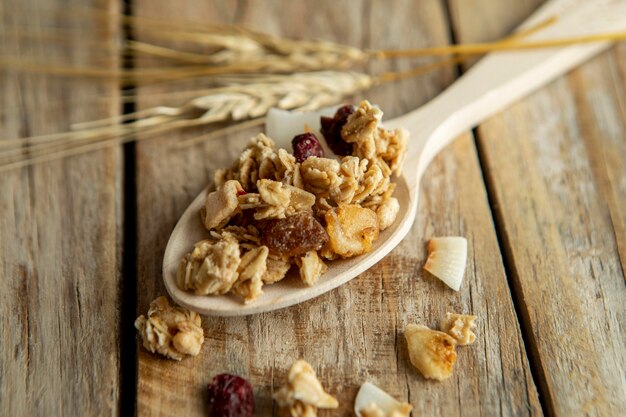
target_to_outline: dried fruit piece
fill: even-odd
[[[317,138],[313,133],[308,132],[295,136],[292,140],[293,153],[298,163],[301,163],[311,156],[322,157],[325,155],[322,147]]]
[[[430,240],[427,247],[428,253],[428,257],[424,269],[441,280],[453,290],[459,291],[465,271],[467,259],[467,240],[462,237],[438,237]]]
[[[328,235],[325,229],[315,218],[311,213],[303,212],[281,219],[273,219],[268,221],[262,232],[261,243],[266,246],[274,253],[287,256],[297,256],[305,254],[306,252],[320,250],[328,241]]]
[[[338,255],[345,258],[362,254],[371,251],[373,241],[377,239],[379,234],[379,227],[378,218],[375,212],[369,209],[353,204],[345,204],[327,211],[325,217],[327,225],[326,229],[329,237],[329,248]]]
[[[211,412],[212,417],[253,417],[255,405],[254,398],[253,389],[250,383],[245,379],[239,376],[230,374],[219,374],[214,377],[208,387],[209,399],[209,403],[212,405]]]
[[[405,329],[405,337],[407,341],[410,360],[413,365],[420,371],[425,378],[440,380],[445,380],[451,376],[457,356],[455,350],[456,344],[456,340],[446,333],[434,330],[422,325],[409,324]]]
[[[440,326],[440,330],[447,333],[455,339],[459,345],[466,345],[471,344],[475,341],[476,337],[473,331],[476,326],[475,320],[476,322],[477,317],[473,315],[466,315],[447,312],[445,316],[441,319]]]
[[[204,341],[203,331],[201,327],[201,318],[197,313],[179,307],[171,306],[166,297],[159,297],[150,304],[147,318],[143,315],[139,316],[134,323],[142,338],[144,347],[152,353],[157,353],[176,360],[180,360],[186,355],[197,356]]]
[[[317,415],[317,408],[333,409],[338,407],[338,402],[334,397],[326,393],[310,364],[303,360],[299,360],[294,363],[290,369],[288,377],[288,384],[284,386],[275,393],[274,397],[280,407],[288,407],[292,417],[313,417]]]
[[[410,404],[398,401],[380,388],[373,384],[366,382],[360,388],[355,401],[355,414],[359,417],[408,417],[412,409]]]
[[[350,105],[346,105],[338,109],[332,118],[322,116],[320,119],[321,131],[328,145],[335,154],[341,156],[352,155],[353,146],[351,143],[347,143],[343,138],[341,134],[343,126],[345,125],[349,117],[355,110],[354,106]]]

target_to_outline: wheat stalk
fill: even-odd
[[[139,69],[127,70],[69,67],[62,65],[41,65],[8,58],[0,60],[0,66],[60,75],[115,79],[124,84],[136,86],[150,83],[180,81],[208,76],[213,87],[200,91],[167,93],[167,97],[189,94],[199,95],[180,106],[160,106],[124,115],[74,125],[71,132],[0,141],[0,148],[7,148],[0,155],[0,171],[16,168],[152,137],[156,134],[187,127],[210,125],[219,122],[243,122],[180,142],[177,146],[188,146],[213,137],[263,123],[263,117],[271,107],[293,110],[311,110],[337,103],[346,97],[380,84],[413,77],[490,51],[561,46],[589,42],[625,39],[625,33],[599,35],[542,42],[524,42],[522,38],[552,24],[555,19],[551,18],[529,29],[494,43],[450,46],[397,51],[391,50],[366,51],[356,48],[328,42],[291,40],[230,26],[181,27],[170,23],[140,17],[122,16],[121,21],[142,33],[142,42],[130,41],[124,44],[124,55],[135,60],[143,56],[177,62],[184,65],[152,67],[141,65]],[[406,71],[371,75],[344,70],[367,60],[444,55],[452,57]],[[150,42],[150,38],[198,44],[210,51],[206,53],[189,52]],[[54,33],[55,39],[71,42],[66,33]],[[132,101],[135,95],[122,98]]]
[[[319,72],[250,77],[229,77],[219,81],[226,85],[213,90],[210,94],[196,98],[179,107],[160,106],[127,115],[104,119],[77,126],[77,130],[65,133],[2,141],[0,143],[13,145],[13,149],[5,150],[0,157],[0,171],[17,168],[40,162],[113,146],[133,140],[142,140],[157,134],[177,129],[223,122],[253,119],[252,124],[260,123],[259,119],[272,107],[302,111],[315,109],[336,103],[348,96],[371,87],[376,80],[371,76],[355,72],[324,71]],[[203,137],[190,139],[187,144],[208,139]],[[125,121],[129,123],[118,124]]]

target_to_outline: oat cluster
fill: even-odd
[[[144,348],[153,353],[158,353],[174,360],[180,360],[186,355],[194,356],[198,355],[204,340],[204,336],[200,316],[192,311],[170,305],[166,297],[161,296],[155,299],[150,305],[147,319],[143,314],[135,320],[135,326],[142,338]]]
[[[409,134],[403,129],[388,130],[381,127],[382,112],[365,100],[347,118],[340,131],[341,140],[352,149],[352,154],[336,159],[315,156],[297,157],[284,149],[277,149],[273,141],[262,133],[253,138],[231,167],[217,171],[214,180],[216,189],[207,195],[205,205],[200,213],[202,222],[209,231],[209,238],[197,243],[181,262],[177,278],[179,288],[201,295],[235,293],[249,303],[261,295],[263,286],[282,280],[292,266],[297,267],[304,285],[314,285],[327,268],[325,261],[356,256],[370,251],[380,232],[393,224],[399,211],[399,202],[392,196],[395,186],[391,177],[400,172]]]

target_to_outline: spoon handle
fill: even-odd
[[[418,184],[423,172],[438,152],[462,133],[474,127],[487,118],[610,46],[611,42],[598,42],[567,47],[496,53],[489,54],[446,90],[426,105],[396,120],[393,124],[408,128],[412,133],[405,166],[407,180]],[[565,4],[577,4],[575,10],[568,8],[560,13],[557,22],[527,39],[535,41],[601,33],[626,29],[626,0],[587,2],[586,6],[575,0],[558,0],[549,2],[531,17],[526,24],[554,16],[554,10],[563,10]],[[417,164],[417,174],[406,170],[414,170]]]

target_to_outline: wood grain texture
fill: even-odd
[[[0,380],[0,416],[48,415],[53,416],[90,416],[117,415],[119,394],[119,274],[120,224],[119,159],[118,150],[112,149],[0,174]],[[99,62],[99,51],[87,46],[85,42],[98,41],[109,43],[113,51],[118,22],[113,19],[96,23],[66,19],[68,9],[82,5],[112,11],[117,11],[117,2],[103,0],[86,2],[8,0],[0,3],[0,56],[44,63],[61,62],[77,65],[116,65],[116,53],[108,63]],[[72,123],[116,115],[119,105],[117,84],[109,82],[96,83],[0,71],[0,138],[9,139],[68,130]],[[63,46],[53,46],[36,38],[19,38],[18,33],[45,35],[50,27],[70,30],[77,35],[74,42]]]
[[[624,184],[626,180],[626,133],[624,67],[624,51],[623,46],[600,56],[482,125],[478,130],[486,177],[491,189],[498,223],[524,323],[528,331],[533,362],[537,369],[548,414],[558,416],[585,415],[595,416],[622,415],[626,409],[626,351],[625,347],[626,291],[624,284]],[[468,42],[485,39],[475,30],[464,32],[466,14],[458,13],[456,24],[460,41]],[[499,1],[482,1],[484,8],[506,9]],[[467,2],[455,1],[460,9]]]
[[[350,415],[359,385],[369,379],[399,398],[408,399],[415,408],[414,415],[542,415],[509,293],[472,139],[467,135],[435,161],[424,178],[418,219],[411,233],[398,248],[374,268],[344,286],[301,305],[276,312],[240,318],[203,318],[206,341],[200,356],[176,363],[139,350],[137,405],[139,416],[207,415],[206,384],[219,372],[237,373],[248,377],[256,388],[257,416],[278,414],[270,394],[285,381],[289,365],[299,357],[308,360],[317,371],[321,381],[340,401],[340,410],[319,415]],[[324,38],[363,47],[410,47],[448,43],[448,30],[441,2],[395,2],[392,8],[385,2],[324,1],[305,5],[299,2],[250,2],[231,7],[219,2],[189,2],[183,7],[164,1],[139,1],[135,8],[136,14],[178,20],[237,22],[253,28],[299,38]],[[175,133],[137,146],[139,234],[139,310],[144,313],[153,297],[164,294],[160,272],[163,249],[177,219],[211,176],[206,166],[228,166],[252,132],[175,153],[167,146],[178,138],[198,133]],[[480,318],[477,344],[459,350],[458,368],[453,378],[443,384],[426,381],[410,366],[402,329],[408,323],[417,322],[435,326],[446,310],[476,313]],[[455,293],[421,270],[425,257],[425,243],[430,236],[465,235],[470,243],[470,259],[466,280],[460,293]],[[366,96],[380,105],[391,119],[425,102],[452,80],[452,70],[448,69],[423,78],[376,89]],[[140,102],[141,109],[156,103],[146,96]],[[379,63],[371,67],[378,72],[389,68]]]

